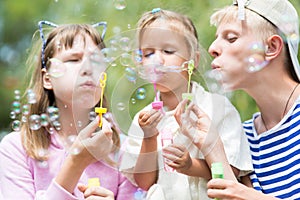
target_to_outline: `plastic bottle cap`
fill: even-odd
[[[156,110],[158,110],[162,108],[163,106],[163,102],[161,101],[154,101],[156,102],[152,102],[152,108]]]
[[[96,186],[100,186],[100,183],[99,178],[89,178],[88,181],[88,187]]]
[[[212,163],[211,167],[212,177],[213,178],[224,178],[224,174],[223,176],[224,173],[223,166],[221,162],[215,162],[217,163]]]
[[[191,93],[182,93],[182,99],[187,99],[191,101],[193,100],[194,95]]]

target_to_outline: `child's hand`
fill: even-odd
[[[112,136],[112,131],[109,124],[105,118],[102,118],[103,122],[102,126],[102,130],[96,131],[98,127],[99,123],[99,117],[98,117],[93,121],[79,133],[76,140],[72,146],[71,149],[77,148],[78,150],[77,154],[73,155],[80,158],[81,162],[85,162],[88,164],[92,163],[98,160],[100,160],[106,158],[111,151],[113,145]]]
[[[187,108],[186,107],[188,101],[187,100],[183,100],[183,101],[179,103],[176,109],[175,114],[174,116],[181,128],[181,132],[192,140],[193,142],[201,151],[210,149],[210,141],[207,136],[208,136],[209,131],[211,134],[212,130],[210,130],[211,126],[211,121],[207,114],[202,111],[198,106],[191,102]]]
[[[82,184],[78,184],[78,189],[82,192],[83,192],[85,200],[86,199],[91,199],[95,200],[99,199],[100,200],[114,200],[114,193],[111,191],[100,186],[93,186],[89,188],[86,186]]]
[[[144,138],[148,138],[153,136],[157,136],[158,135],[158,131],[156,127],[160,121],[162,119],[163,115],[159,110],[152,109],[149,111],[142,111],[139,116],[138,121],[138,122],[140,126],[144,132]]]
[[[192,160],[190,156],[190,155],[185,146],[173,144],[168,146],[163,149],[163,156],[166,160],[167,165],[175,169],[177,172],[186,174],[187,169],[188,171],[192,164]]]

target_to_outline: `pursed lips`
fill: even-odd
[[[216,69],[220,69],[221,67],[213,62],[211,63],[211,67],[214,71]]]
[[[85,81],[84,83],[80,84],[81,87],[94,88],[96,87],[96,84],[92,81]]]

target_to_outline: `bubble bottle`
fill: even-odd
[[[224,172],[223,167],[221,162],[216,162],[211,164],[211,168],[212,178],[219,178],[223,179],[224,177]],[[215,200],[220,200],[217,198],[215,198]]]
[[[171,131],[167,129],[163,129],[161,132],[161,141],[162,147],[166,147],[172,144],[173,144],[173,135]],[[166,160],[164,158],[164,170],[168,172],[174,172],[175,170],[171,167],[166,164]]]
[[[89,178],[88,181],[88,186],[87,187],[89,188],[95,186],[100,186],[100,182],[99,178]]]
[[[106,85],[107,75],[105,72],[102,72],[100,78],[100,82],[101,92],[100,107],[96,107],[94,112],[98,114],[100,118],[99,127],[102,127],[102,118],[103,114],[107,112],[107,108],[103,108],[102,106],[103,102],[104,90]]]

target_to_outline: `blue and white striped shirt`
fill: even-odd
[[[252,119],[244,122],[244,128],[250,145],[250,149],[252,157],[254,170],[250,177],[253,185],[255,189],[282,199],[300,199],[300,99],[298,98],[294,105],[283,119],[274,127],[266,132],[257,135],[254,125],[254,119],[260,115],[260,113],[255,113]]]

